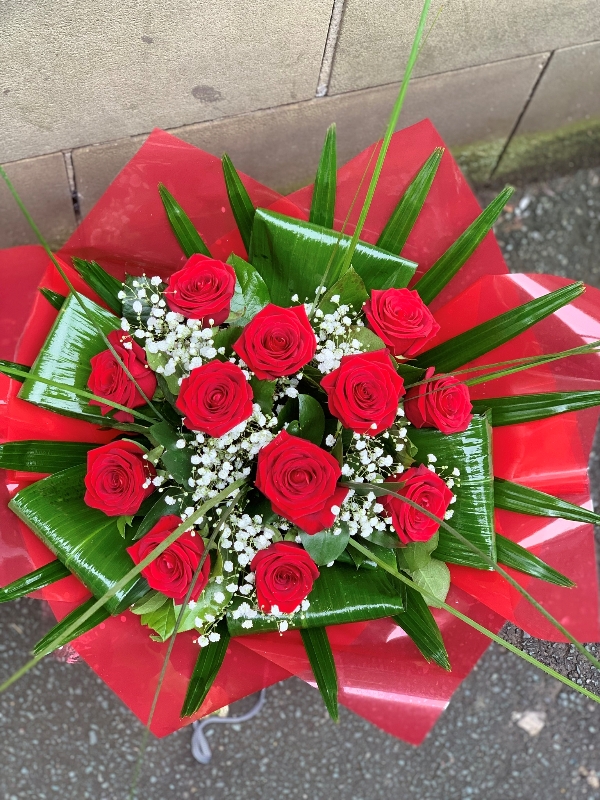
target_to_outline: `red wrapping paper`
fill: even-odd
[[[98,261],[116,277],[144,271],[168,276],[186,261],[168,225],[156,187],[162,181],[181,203],[216,257],[226,257],[232,250],[243,256],[244,250],[230,210],[219,160],[161,131],[154,131],[134,159],[126,166],[59,253],[64,262],[74,255]],[[415,744],[421,742],[488,645],[488,639],[441,610],[436,612],[453,668],[451,674],[425,662],[410,639],[388,619],[329,628],[340,684],[340,702],[393,735]],[[591,409],[529,424],[494,429],[494,462],[496,474],[591,508],[586,469],[599,410]],[[515,576],[582,641],[600,640],[595,553],[592,526],[497,511],[497,531],[522,544],[578,582],[577,589],[564,590],[514,572]],[[434,345],[527,300],[563,285],[565,280],[549,276],[509,275],[496,241],[491,233],[431,306],[442,327]],[[136,616],[128,612],[110,619],[75,642],[76,650],[142,721],[146,722],[167,645],[152,642]],[[0,308],[4,322],[0,346],[0,358],[32,364],[56,313],[37,292],[38,284],[65,293],[66,288],[40,247],[24,247],[0,252],[5,283]],[[314,684],[298,632],[250,635],[231,641],[223,668],[197,717],[293,674]],[[451,154],[445,153],[427,200],[402,254],[419,262],[418,276],[433,264],[481,210]],[[451,566],[453,585],[447,602],[496,632],[508,618],[535,636],[557,640],[556,631],[507,584],[493,573]],[[557,350],[600,339],[600,293],[590,288],[581,299],[480,360],[482,364]],[[394,135],[362,239],[375,242],[397,200],[433,149],[444,144],[430,122],[424,121]],[[86,424],[39,409],[17,399],[18,385],[0,375],[0,441],[30,438],[104,440],[111,435]],[[9,496],[37,476],[9,473],[0,485],[0,583],[5,584],[54,558],[47,549],[6,507]],[[600,388],[599,355],[558,362],[473,388],[475,398],[541,391]],[[151,727],[161,737],[186,724],[178,715],[198,651],[192,632],[178,635]],[[312,190],[310,186],[284,198],[249,178],[241,176],[255,204],[307,219]],[[335,227],[341,228],[375,144],[339,170]],[[59,619],[88,596],[86,589],[72,576],[43,591]],[[352,232],[368,181],[357,198],[347,231]]]

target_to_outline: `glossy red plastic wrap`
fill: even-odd
[[[167,222],[156,186],[162,181],[183,206],[216,257],[245,252],[230,210],[219,160],[163,132],[156,130],[115,180],[58,255],[66,262],[73,255],[96,260],[117,277],[144,270],[165,276],[181,267],[185,260]],[[410,639],[388,619],[329,628],[340,684],[340,702],[393,735],[415,744],[421,742],[488,645],[488,639],[444,611],[436,612],[453,668],[450,673],[425,662]],[[494,473],[591,508],[587,466],[599,410],[591,409],[529,424],[494,429]],[[577,589],[563,590],[514,572],[515,576],[582,641],[600,640],[595,552],[591,525],[498,511],[496,529],[534,552],[577,582]],[[491,233],[431,306],[442,329],[434,345],[510,308],[566,284],[565,279],[536,275],[510,275]],[[75,642],[76,650],[143,722],[147,719],[167,645],[152,642],[136,616],[128,613],[110,619]],[[37,293],[38,284],[65,293],[65,286],[39,247],[24,247],[0,252],[2,274],[0,358],[31,365],[57,312]],[[198,717],[293,674],[313,684],[312,674],[297,631],[283,634],[250,635],[232,640],[223,666]],[[431,190],[402,255],[419,262],[418,275],[427,270],[480,212],[480,207],[450,154],[445,152]],[[493,573],[453,566],[449,603],[495,632],[508,618],[535,636],[556,640],[555,630],[510,587]],[[600,292],[590,288],[580,299],[479,361],[489,363],[541,352],[551,352],[600,339]],[[424,121],[394,135],[362,238],[374,243],[401,194],[433,149],[444,144],[430,122]],[[89,425],[39,409],[15,398],[19,386],[0,375],[0,440],[33,438],[74,439],[103,442],[110,435]],[[586,356],[519,373],[472,390],[475,397],[571,389],[600,389],[600,356]],[[52,559],[48,550],[5,506],[10,495],[39,476],[6,473],[0,510],[0,582],[2,586]],[[190,722],[177,716],[198,652],[192,632],[178,635],[152,724],[153,733],[161,737]],[[286,198],[242,175],[253,202],[306,220],[313,190],[307,186]],[[375,144],[339,170],[335,227],[341,227]],[[72,576],[43,591],[59,619],[87,597],[86,589]],[[353,230],[367,181],[350,218],[349,232]]]

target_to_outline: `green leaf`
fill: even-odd
[[[19,370],[23,372],[30,372],[31,367],[13,362],[4,360],[0,360],[0,372],[4,366],[9,369],[14,369]],[[26,378],[19,376],[13,376],[9,376],[14,380],[18,382],[23,383]]]
[[[237,555],[234,551],[224,550],[219,547],[215,564],[212,569],[209,581],[196,602],[186,608],[178,628],[178,632],[196,629],[201,632],[212,625],[211,620],[223,618],[235,593],[226,588],[230,584],[239,581],[239,566],[237,560]],[[233,572],[224,572],[223,565],[225,561],[232,561],[234,565]],[[182,607],[175,604],[176,617],[178,617]],[[223,579],[221,583],[217,583],[217,579]]]
[[[91,598],[85,602],[65,617],[56,625],[41,639],[37,643],[33,649],[33,654],[37,656],[48,648],[55,649],[77,639],[78,637],[91,630],[106,620],[110,615],[106,608],[99,608],[67,637],[64,636],[64,632],[84,614],[95,602],[95,598]]]
[[[382,569],[358,570],[353,566],[336,562],[332,567],[322,567],[319,575],[308,598],[310,602],[309,608],[287,617],[290,628],[310,628],[389,617],[404,609],[403,599],[397,580]],[[237,600],[229,607],[227,616],[229,631],[232,636],[240,636],[249,634],[276,631],[281,618],[266,614],[259,614],[253,621],[253,627],[249,629],[241,627],[245,617],[234,618],[233,613],[239,604]]]
[[[426,304],[430,304],[461,268],[490,231],[514,190],[512,187],[506,187],[489,205],[423,276],[414,287]]]
[[[236,326],[230,326],[225,328],[221,328],[213,335],[213,345],[216,349],[225,348],[225,353],[217,357],[221,359],[228,358],[231,354],[233,345],[241,335],[243,330],[242,327]]]
[[[474,416],[467,430],[461,433],[445,435],[437,430],[410,428],[410,438],[418,449],[419,461],[425,461],[428,453],[436,454],[438,465],[460,469],[460,486],[456,485],[453,490],[458,500],[450,507],[454,513],[451,524],[471,542],[495,561],[494,499],[491,431],[488,416]],[[485,569],[489,569],[488,564],[464,545],[456,540],[449,532],[441,529],[435,556],[443,561]]]
[[[301,630],[302,641],[308,657],[315,680],[329,714],[334,721],[339,721],[338,696],[338,679],[333,655],[325,627],[315,628]]]
[[[369,542],[387,549],[400,549],[404,547],[398,536],[385,530],[379,531],[374,529],[364,543],[365,545]],[[390,482],[385,485],[391,488],[396,487],[393,491],[397,491],[403,484],[395,484]],[[354,551],[354,556],[357,551]]]
[[[201,254],[210,257],[211,254],[199,233],[198,233],[190,219],[181,206],[163,184],[159,183],[158,190],[166,212],[169,222],[177,240],[187,258],[195,254]]]
[[[169,392],[174,399],[179,394],[180,388],[179,380],[184,374],[179,364],[176,365],[175,372],[167,376],[161,371],[156,371],[160,368],[164,369],[171,358],[165,352],[161,351],[154,353],[145,348],[146,356],[149,367],[155,372],[158,379],[162,379],[165,383]]]
[[[292,421],[288,426],[287,431],[291,434],[307,440],[317,445],[321,444],[325,428],[325,417],[321,404],[310,395],[300,394],[298,395],[299,421]]]
[[[424,370],[407,363],[397,361],[394,365],[398,373],[404,380],[406,386],[421,381],[424,375]]]
[[[439,373],[450,372],[511,340],[535,324],[569,303],[584,292],[585,288],[582,283],[574,283],[514,308],[452,338],[418,356],[416,360],[417,366],[424,367],[434,366]]]
[[[215,631],[220,635],[219,641],[212,643],[201,649],[188,687],[181,713],[181,717],[188,717],[196,713],[202,705],[224,661],[230,639],[230,635],[227,628],[226,619],[221,619],[215,627]]]
[[[66,299],[66,297],[47,288],[42,287],[38,289],[45,298],[55,309],[60,310]]]
[[[336,185],[337,181],[336,166],[336,128],[335,123],[328,128],[325,139],[315,180],[313,190],[309,219],[311,223],[327,228],[333,228],[336,196]]]
[[[401,253],[426,199],[445,149],[438,146],[425,162],[400,199],[377,242],[377,246],[385,250],[395,253]]]
[[[600,391],[575,391],[573,392],[562,392],[521,395],[514,395],[509,397],[489,398],[473,401],[473,408],[476,413],[480,413],[484,410],[491,409],[492,413],[491,420],[492,426],[497,427],[534,421],[560,414],[584,409],[600,405]]]
[[[356,313],[360,313],[364,304],[369,298],[364,282],[351,266],[343,276],[328,290],[319,303],[319,309],[325,314],[329,314],[335,312],[340,305],[348,305],[350,309]],[[335,303],[331,301],[331,297],[339,296],[339,301]]]
[[[343,257],[349,246],[350,237],[333,232],[325,228],[259,208],[255,213],[249,260],[259,272],[270,290],[272,302],[280,306],[289,306],[296,303],[290,299],[297,294],[300,302],[313,301],[317,290],[326,272],[325,289],[332,286],[341,278]],[[374,246],[361,242],[357,246],[352,261],[352,266],[363,282],[367,290],[407,286],[415,271],[416,264],[389,253]]]
[[[67,441],[60,442],[41,440],[23,440],[0,445],[0,468],[27,472],[54,473],[86,462],[88,451],[97,448],[99,444]]]
[[[242,326],[249,323],[257,313],[270,303],[270,296],[268,288],[258,271],[250,264],[235,254],[231,254],[227,261],[233,268],[236,274],[236,281],[235,292],[231,302],[231,312],[227,322]]]
[[[408,586],[404,586],[406,601],[406,610],[395,615],[393,619],[409,636],[427,661],[433,661],[445,670],[451,670],[450,663],[441,632],[429,608],[422,595],[414,589]]]
[[[158,609],[164,604],[165,596],[159,592],[152,590],[142,597],[141,599],[131,606],[130,611],[136,615],[149,614]]]
[[[222,158],[223,173],[230,205],[245,247],[248,253],[250,250],[250,243],[252,235],[252,229],[255,213],[255,209],[250,197],[239,176],[231,160],[227,154],[224,154]]]
[[[45,565],[20,578],[3,588],[0,588],[0,603],[11,601],[27,595],[33,592],[44,588],[71,574],[70,572],[60,561],[56,560]]]
[[[31,370],[42,377],[82,390],[86,390],[91,370],[90,360],[93,356],[106,349],[106,345],[96,328],[84,313],[75,296],[71,294],[63,306]],[[111,425],[111,419],[102,416],[99,407],[90,405],[88,400],[66,390],[57,388],[29,377],[24,381],[18,396],[23,400],[53,411],[104,425]],[[120,327],[119,318],[82,296],[83,302],[101,329],[106,335]]]
[[[137,540],[141,538],[152,529],[155,525],[163,516],[172,515],[179,515],[182,509],[185,499],[182,495],[181,488],[177,487],[170,487],[160,494],[158,499],[147,513],[138,527],[135,533],[134,539]],[[176,501],[172,504],[167,504],[167,498]]]
[[[82,465],[67,469],[36,482],[18,492],[8,505],[34,532],[71,572],[79,578],[95,597],[99,598],[121,578],[131,570],[133,563],[125,549],[126,545],[119,533],[116,518],[106,516],[103,512],[87,506],[83,500],[85,490],[84,481],[86,466]],[[149,590],[145,579],[136,577],[106,602],[107,612],[115,614],[126,608]]]
[[[163,596],[163,602],[156,608],[150,611],[141,612],[140,618],[141,624],[150,628],[155,632],[156,636],[151,636],[152,640],[163,642],[170,638],[175,629],[176,618],[173,599]]]
[[[362,345],[364,352],[370,352],[385,349],[386,346],[382,339],[367,327],[353,326],[349,329],[353,339],[358,340]],[[392,364],[392,360],[390,357],[390,364]]]
[[[411,577],[416,585],[426,590],[437,599],[437,603],[432,600],[429,601],[429,605],[436,607],[440,607],[445,600],[450,587],[450,572],[447,566],[443,561],[435,560],[430,560],[427,564],[411,573]]]
[[[108,307],[118,315],[121,315],[121,301],[117,295],[122,289],[122,283],[107,272],[98,264],[94,261],[89,261],[78,258],[73,258],[73,265],[75,269],[88,286],[105,302]]]
[[[341,533],[336,535],[330,530],[325,530],[313,535],[309,535],[303,531],[299,531],[302,544],[313,560],[317,565],[322,566],[335,561],[346,548],[349,540],[349,528],[343,524]]]
[[[496,538],[497,548],[497,558],[499,563],[529,575],[562,587],[574,587],[575,583],[521,546],[507,538],[497,534]]]
[[[150,427],[148,434],[154,444],[165,447],[160,459],[168,472],[181,486],[188,487],[188,481],[192,474],[192,466],[188,447],[179,448],[176,443],[181,440],[186,441],[183,433],[176,431],[168,422],[161,422]]]
[[[126,527],[131,526],[135,515],[122,515],[117,517],[116,518],[118,531],[124,540],[126,536]]]
[[[496,477],[494,481],[494,499],[496,508],[507,510],[530,515],[548,517],[558,517],[564,519],[600,525],[600,515],[589,510],[560,499],[546,493]]]
[[[271,415],[273,412],[273,398],[277,381],[261,380],[253,376],[250,381],[250,386],[253,393],[253,402],[258,404],[265,415]]]
[[[399,568],[412,573],[416,570],[426,566],[431,561],[431,555],[438,545],[439,541],[439,531],[428,541],[420,542],[412,542],[395,550],[397,562]]]

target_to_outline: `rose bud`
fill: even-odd
[[[181,314],[187,318],[202,320],[204,327],[223,324],[229,315],[231,300],[234,294],[236,281],[235,271],[229,264],[200,254],[194,254],[188,260],[183,268],[170,276],[165,293],[165,299],[170,310]]]
[[[91,358],[91,373],[87,383],[88,389],[95,395],[131,408],[145,405],[146,401],[115,358],[112,352],[107,349]],[[157,383],[156,376],[148,366],[145,351],[133,339],[131,335],[121,330],[115,330],[108,334],[108,340],[147,398],[151,400],[156,390]],[[118,409],[113,415],[113,419],[123,422],[133,422],[133,415]],[[89,404],[99,406],[103,416],[114,410],[113,406],[91,399]]]
[[[280,612],[288,614],[296,610],[312,590],[314,581],[319,577],[319,570],[310,555],[300,546],[292,542],[282,541],[270,545],[267,549],[258,551],[251,562],[250,569],[256,573],[255,581],[258,606],[268,614],[273,606],[277,606]]]
[[[217,439],[251,416],[253,411],[253,392],[241,368],[231,362],[211,361],[193,370],[182,382],[176,404],[177,408],[185,415],[184,425],[191,430],[199,431]]]
[[[447,376],[429,380],[425,383],[409,389],[404,402],[404,408],[407,419],[417,428],[428,427],[435,428],[446,434],[452,434],[466,430],[472,419],[472,407],[468,387],[453,376]],[[434,370],[433,366],[425,372],[425,379],[433,378]]]
[[[150,480],[156,476],[155,467],[144,458],[145,451],[134,442],[118,440],[89,451],[87,455],[87,471],[84,481],[86,489],[83,501],[89,506],[100,510],[109,516],[134,515],[139,509],[142,503],[155,489]]]
[[[348,489],[336,485],[342,473],[337,459],[313,443],[283,431],[266,446],[259,451],[255,485],[271,502],[272,510],[309,534],[314,534],[332,526],[335,520],[337,511],[348,493]]]
[[[270,303],[257,314],[245,327],[242,334],[233,346],[234,351],[240,356],[259,380],[271,380],[296,373],[312,359],[316,351],[317,341],[303,305],[287,308],[281,308]]]
[[[370,329],[380,337],[394,355],[410,358],[416,355],[438,332],[440,327],[416,291],[403,288],[399,289],[391,288],[384,290],[372,290],[370,299],[364,304],[363,309]]]
[[[152,589],[156,590],[180,603],[184,600],[205,549],[204,543],[201,536],[190,531],[186,531],[150,564],[140,571]],[[151,530],[127,550],[136,565],[143,560],[183,522],[176,515],[168,515],[161,518]],[[210,559],[207,554],[201,571],[196,580],[189,600],[197,601],[208,582],[211,568]]]
[[[403,473],[387,478],[384,484],[388,482],[405,484],[396,493],[408,498],[438,518],[443,519],[452,499],[453,495],[442,478],[423,465],[410,468]],[[379,498],[379,502],[384,506],[386,516],[391,517],[393,526],[402,542],[406,544],[411,542],[428,541],[439,529],[440,525],[425,514],[400,499],[386,495]]]
[[[328,404],[331,414],[339,419],[345,427],[355,432],[373,436],[390,427],[396,419],[400,399],[404,394],[404,382],[393,367],[388,350],[379,350],[372,352],[342,357],[340,367],[327,375],[321,381],[321,385],[328,395]]]

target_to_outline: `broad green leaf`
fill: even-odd
[[[496,477],[494,481],[494,499],[496,508],[502,509],[535,516],[554,517],[600,525],[600,515],[589,510],[560,499],[546,493]]]
[[[300,537],[304,548],[319,567],[332,562],[337,559],[347,546],[349,538],[349,528],[344,525],[341,533],[336,535],[330,530],[325,530],[313,535],[309,535],[303,531],[299,532]]]
[[[265,415],[271,415],[273,412],[273,398],[277,381],[260,380],[254,376],[250,379],[250,384],[253,394],[253,402],[258,404]]]
[[[446,564],[443,561],[431,559],[427,564],[411,573],[411,577],[417,586],[426,590],[435,597],[437,602],[430,599],[428,603],[430,606],[439,607],[445,600],[450,587],[450,573]]]
[[[121,301],[117,295],[122,289],[122,283],[116,279],[103,269],[100,265],[93,261],[88,261],[78,258],[73,258],[73,265],[75,269],[88,286],[103,300],[110,309],[118,315],[121,315]]]
[[[48,473],[54,473],[86,462],[88,450],[98,448],[99,444],[67,441],[63,442],[40,440],[23,440],[0,445],[0,468],[29,472]]]
[[[426,304],[430,304],[441,291],[461,268],[490,231],[514,190],[512,187],[506,187],[489,205],[423,276],[414,287]]]
[[[396,549],[396,557],[399,568],[411,572],[426,566],[431,561],[431,555],[438,545],[439,541],[439,531],[428,541],[420,542],[412,542],[402,547]]]
[[[418,460],[425,462],[429,453],[436,454],[438,465],[447,467],[450,472],[456,467],[461,471],[453,490],[458,500],[450,507],[454,512],[451,522],[452,526],[495,561],[494,498],[491,431],[488,417],[475,415],[466,431],[457,434],[445,435],[434,429],[410,428],[410,438],[418,449]],[[443,561],[485,569],[489,569],[488,564],[445,530],[441,529],[435,557]]]
[[[225,348],[225,353],[218,356],[218,358],[223,359],[228,358],[232,353],[232,347],[233,345],[241,335],[243,330],[241,326],[230,326],[225,328],[221,328],[213,335],[213,345],[217,350],[221,348]]]
[[[162,371],[156,371],[160,368],[164,369],[171,358],[165,352],[161,351],[154,353],[145,348],[146,356],[149,367],[155,372],[160,384],[160,378],[164,381],[171,396],[174,400],[179,393],[180,389],[179,379],[183,377],[184,374],[179,365],[176,365],[175,372],[169,375],[165,375]]]
[[[141,538],[152,529],[163,516],[172,515],[179,515],[183,507],[187,504],[179,486],[173,486],[160,493],[158,498],[147,513],[142,520],[135,533],[134,539],[136,540]],[[175,501],[171,504],[167,503],[167,499]]]
[[[429,608],[422,595],[414,589],[408,586],[404,586],[406,602],[406,610],[395,615],[393,619],[409,636],[427,661],[433,661],[445,670],[451,670],[450,663],[441,632]]]
[[[338,309],[340,305],[347,305],[356,313],[360,312],[364,304],[369,298],[364,282],[351,266],[325,294],[319,303],[319,309],[325,314],[329,314],[334,312]],[[335,296],[339,297],[339,301],[335,303],[330,299]]]
[[[314,301],[316,291],[326,273],[324,285],[327,290],[341,278],[343,257],[349,246],[350,237],[338,234],[325,228],[259,208],[255,213],[249,260],[259,272],[270,290],[272,303],[285,307],[297,303],[290,298],[298,294],[299,302]],[[389,253],[374,246],[361,242],[357,245],[351,265],[361,278],[367,290],[407,286],[415,271],[416,264]]]
[[[140,618],[141,624],[150,628],[157,634],[149,637],[155,641],[163,642],[170,638],[175,629],[176,618],[173,599],[163,595],[163,602],[156,608],[149,611],[145,611],[140,614]]]
[[[312,442],[317,445],[321,444],[325,428],[325,418],[322,406],[319,402],[309,395],[301,394],[298,397],[299,418],[298,421],[292,421],[287,428],[288,433],[302,438]]]
[[[3,588],[0,588],[0,603],[11,601],[27,595],[37,590],[42,589],[71,574],[70,572],[60,561],[56,560],[49,563],[20,578]]]
[[[187,717],[196,713],[202,705],[214,681],[225,658],[230,638],[225,619],[219,621],[215,627],[215,631],[220,635],[219,641],[211,643],[207,646],[201,649],[188,687],[181,713],[181,717]]]
[[[222,165],[225,182],[230,205],[245,247],[248,253],[250,249],[250,243],[252,235],[252,229],[255,213],[255,209],[247,191],[242,182],[231,160],[227,154],[224,154],[222,158]]]
[[[301,629],[301,635],[304,647],[308,657],[315,680],[329,714],[334,721],[338,721],[339,717],[338,700],[338,679],[333,655],[325,627],[317,627],[309,629]]]
[[[192,475],[191,452],[187,445],[187,441],[182,433],[177,431],[168,422],[161,422],[150,427],[148,435],[155,444],[164,447],[161,459],[168,473],[182,486],[188,487],[188,481]],[[183,448],[178,447],[178,442],[186,442]]]
[[[66,638],[64,635],[68,628],[80,618],[95,602],[95,598],[91,598],[66,616],[56,625],[40,640],[36,644],[33,649],[33,654],[37,655],[43,652],[48,648],[55,649],[77,639],[78,637],[91,630],[106,620],[110,615],[107,609],[103,608],[98,609],[71,633]]]
[[[368,541],[374,544],[387,549],[396,549],[403,548],[404,546],[397,535],[384,530],[383,531],[373,530],[369,536]],[[397,491],[403,485],[399,484],[390,483],[385,484],[389,487],[396,487],[393,491]],[[365,539],[365,546],[367,542]]]
[[[0,371],[2,367],[6,367],[10,369],[14,369],[19,370],[23,372],[30,372],[31,367],[13,362],[4,360],[0,360]],[[18,382],[23,383],[25,378],[21,376],[9,376],[14,380]]]
[[[75,296],[71,294],[63,306],[31,370],[42,377],[86,391],[91,369],[90,361],[93,356],[106,349],[106,345],[96,328],[84,313]],[[19,397],[43,408],[89,421],[110,425],[110,418],[103,417],[98,406],[89,405],[88,400],[68,391],[29,378],[24,381],[19,393]],[[83,302],[99,326],[106,335],[120,327],[119,318],[82,296]]]
[[[152,590],[131,606],[130,611],[136,615],[149,614],[158,609],[164,604],[165,596],[158,591]]]
[[[575,583],[521,546],[507,538],[497,534],[496,538],[497,550],[497,558],[499,563],[529,575],[562,587],[574,587]]]
[[[313,190],[309,219],[311,223],[327,228],[333,228],[336,194],[337,175],[336,170],[336,128],[335,123],[328,128],[325,139],[315,180]]]
[[[62,295],[44,287],[38,289],[45,298],[55,309],[60,310],[66,299],[65,295]]]
[[[269,290],[262,277],[254,267],[243,259],[232,253],[227,261],[233,268],[236,274],[236,281],[235,292],[231,302],[229,323],[244,326],[250,322],[256,314],[269,304],[270,300]]]
[[[425,162],[400,199],[377,242],[378,247],[393,253],[401,253],[422,208],[432,184],[445,149],[438,146]]]
[[[419,355],[416,360],[417,366],[424,367],[435,366],[437,373],[450,372],[496,348],[527,330],[533,325],[569,303],[581,294],[586,289],[582,283],[574,283],[521,305],[468,330]]]
[[[291,628],[310,628],[393,616],[404,608],[402,595],[397,580],[382,569],[358,570],[354,567],[336,562],[332,567],[320,567],[320,576],[315,582],[309,597],[310,607],[305,611],[300,611],[286,618]],[[243,616],[234,619],[233,612],[238,605],[235,600],[227,615],[229,631],[232,636],[238,636],[261,632],[276,631],[281,618],[265,614],[261,614],[254,618],[252,629],[242,628]]]
[[[70,468],[36,482],[18,492],[8,505],[34,532],[71,572],[79,578],[95,597],[99,598],[121,578],[131,570],[133,563],[125,548],[126,544],[119,533],[116,518],[107,516],[101,511],[88,507],[83,500],[85,489],[83,481],[87,468],[83,465]],[[149,590],[145,579],[137,577],[107,601],[106,608],[108,612],[115,614],[126,608]]]
[[[145,276],[136,276],[128,275],[125,280],[123,290],[126,296],[122,301],[122,316],[125,317],[133,329],[140,327],[140,325],[146,325],[150,316],[153,307],[150,301],[151,295],[155,293],[157,289],[162,290],[163,286],[156,287],[151,284],[151,279]],[[141,306],[141,311],[134,310],[134,306],[138,302]],[[140,291],[145,293],[145,295],[139,296]]]
[[[394,365],[398,373],[404,380],[405,386],[409,386],[411,384],[416,383],[422,380],[424,375],[424,370],[407,363],[397,361]]]
[[[474,410],[479,413],[487,409],[492,411],[491,422],[494,427],[530,422],[560,414],[584,409],[600,405],[600,391],[575,391],[567,392],[543,393],[494,398],[473,401]]]
[[[134,515],[122,515],[116,517],[118,531],[124,540],[126,536],[126,531],[127,527],[131,526],[134,519]]]
[[[188,258],[195,254],[201,254],[210,257],[211,254],[199,233],[198,233],[190,219],[181,206],[163,184],[159,184],[158,189],[163,204],[170,224],[174,234],[184,253]]]

